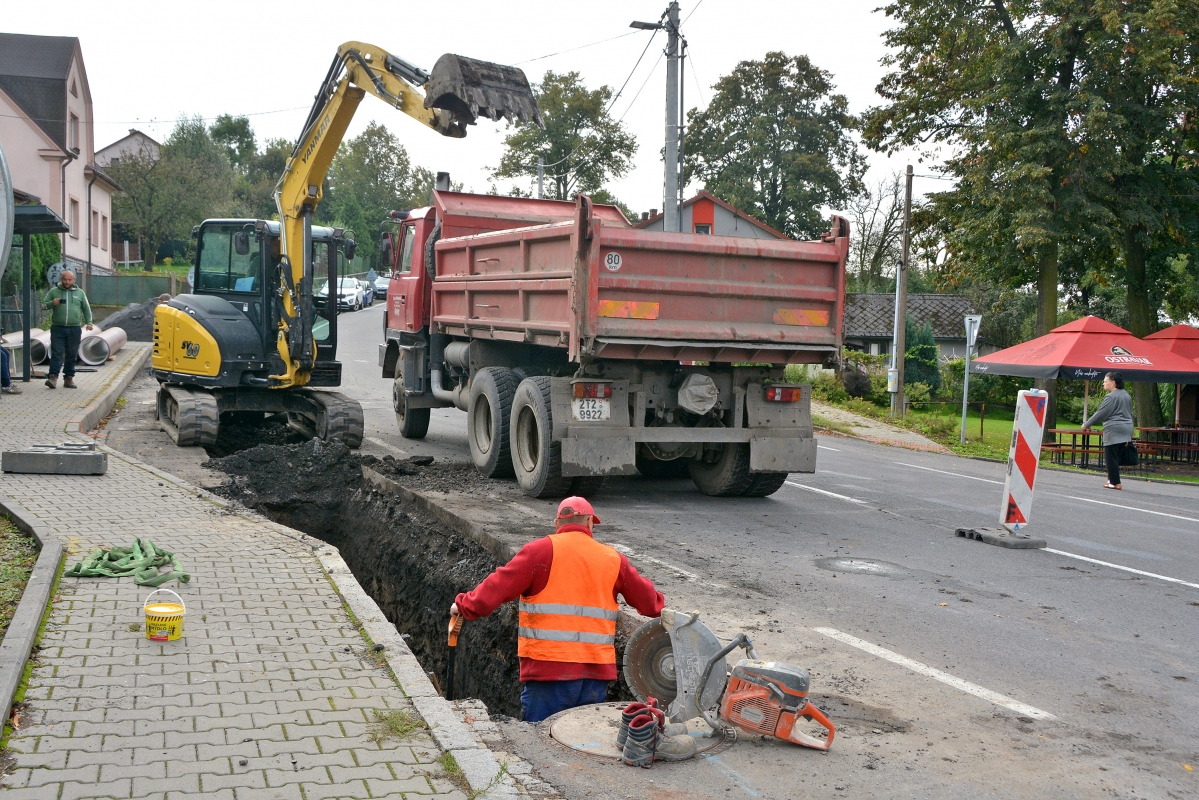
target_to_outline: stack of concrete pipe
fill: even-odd
[[[4,335],[3,341],[0,345],[8,349],[10,356],[10,367],[15,373],[19,372],[23,363],[21,354],[25,344],[23,333],[18,330]],[[44,334],[48,337],[48,333],[41,328],[30,328],[31,340]],[[31,357],[34,364],[38,363],[36,355]]]
[[[97,366],[105,363],[111,356],[127,343],[127,332],[118,326],[105,330],[95,328],[91,331],[84,331],[78,351],[78,358],[85,364],[91,366]]]
[[[127,340],[126,332],[118,326],[107,330],[96,328],[90,331],[83,331],[78,351],[78,359],[88,366],[97,366],[105,363],[109,357],[126,344]],[[31,344],[30,354],[32,363],[36,365],[48,362],[50,357],[50,332],[37,329],[32,329],[30,338]],[[24,344],[13,344],[14,349]]]

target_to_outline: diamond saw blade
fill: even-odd
[[[663,626],[660,619],[652,619],[641,626],[629,637],[624,654],[623,673],[627,683],[634,695],[642,702],[651,696],[659,700],[660,707],[665,708],[674,700],[677,691],[673,651],[669,633]]]

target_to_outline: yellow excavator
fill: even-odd
[[[316,390],[341,385],[341,364],[336,359],[337,319],[343,284],[338,265],[353,258],[355,243],[344,230],[312,226],[325,175],[360,101],[368,92],[443,135],[461,139],[479,116],[545,125],[527,80],[520,69],[446,54],[427,72],[373,45],[349,41],[340,46],[274,193],[280,221],[211,218],[192,230],[198,244],[192,293],[178,296],[156,307],[152,367],[159,384],[156,411],[162,427],[179,446],[214,445],[222,420],[286,414],[289,425],[321,439],[339,439],[349,447],[359,447],[363,434],[362,406],[340,393]]]

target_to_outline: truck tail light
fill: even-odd
[[[797,402],[801,400],[801,389],[797,387],[770,386],[765,389],[765,400],[773,402],[787,402],[785,403]]]
[[[612,394],[612,384],[604,382],[577,382],[573,384],[573,398],[611,398]]]

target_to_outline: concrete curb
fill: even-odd
[[[51,589],[65,554],[60,542],[50,531],[26,517],[23,508],[11,498],[0,493],[0,508],[10,516],[16,527],[37,539],[41,546],[41,552],[30,575],[15,613],[0,645],[0,702],[3,706],[2,720],[8,720],[13,702],[42,620],[51,598]]]
[[[83,413],[80,417],[65,422],[65,433],[83,433],[94,428],[105,418],[115,405],[117,400],[134,379],[151,354],[152,345],[138,342],[132,345],[144,345],[141,352],[128,362],[121,371],[110,377],[106,386],[98,398],[82,409]]]

